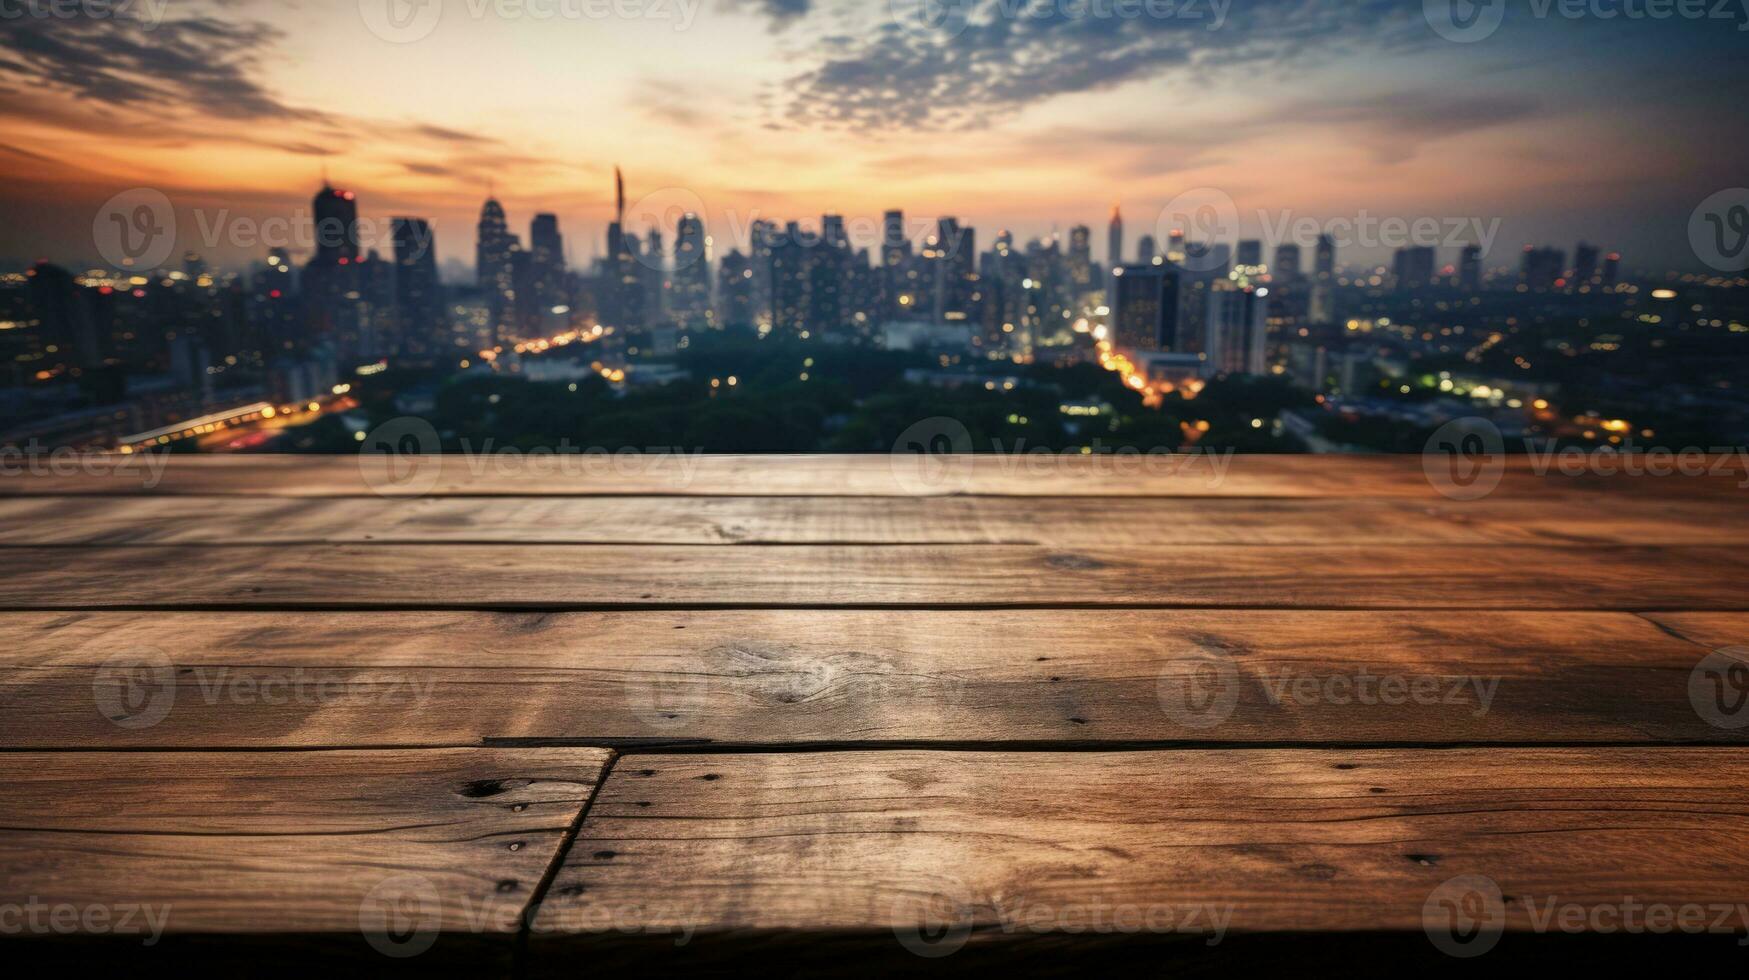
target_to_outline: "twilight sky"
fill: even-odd
[[[870,225],[889,206],[922,221],[950,213],[977,227],[981,248],[1000,227],[1025,237],[1092,223],[1100,257],[1111,204],[1121,201],[1131,242],[1155,228],[1164,205],[1190,188],[1217,188],[1232,199],[1247,238],[1289,219],[1325,222],[1369,215],[1499,224],[1490,261],[1507,265],[1528,240],[1570,247],[1579,237],[1626,252],[1630,266],[1689,268],[1688,216],[1712,192],[1746,183],[1749,0],[1731,0],[1730,19],[1605,19],[1595,13],[1645,8],[1642,0],[1590,0],[1591,14],[1572,20],[1534,0],[1506,0],[1502,26],[1485,40],[1458,44],[1436,33],[1420,0],[976,0],[939,25],[914,16],[941,0],[445,0],[429,9],[405,0],[138,0],[121,18],[0,18],[0,258],[95,262],[92,224],[111,195],[140,186],[162,190],[176,204],[181,244],[229,265],[266,254],[251,237],[258,219],[304,217],[323,169],[358,194],[367,219],[413,214],[435,221],[441,259],[471,264],[475,216],[491,184],[523,235],[535,210],[558,212],[576,265],[601,251],[616,162],[626,169],[633,215],[702,207],[721,251],[756,218],[813,220],[828,210]],[[1343,259],[1384,259],[1388,248],[1354,246]]]

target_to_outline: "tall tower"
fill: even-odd
[[[360,253],[357,198],[353,192],[334,188],[324,179],[324,184],[313,200],[312,209],[315,221],[315,254],[306,266],[301,285],[304,296],[309,338],[316,343],[333,343],[340,352],[349,356],[362,350],[364,343],[358,272]]]
[[[1482,250],[1480,246],[1475,244],[1467,244],[1462,251],[1459,266],[1459,278],[1460,288],[1467,293],[1480,292],[1483,279]]]
[[[360,255],[357,200],[354,192],[335,189],[326,183],[313,202],[316,236],[316,252],[314,261],[321,266],[333,266],[349,264],[357,261]]]
[[[1108,234],[1108,243],[1107,264],[1114,269],[1123,263],[1124,226],[1119,204],[1114,204]]]
[[[532,299],[539,310],[544,311],[567,302],[565,283],[565,256],[563,239],[556,214],[540,213],[532,220],[529,244],[530,266],[534,295]]]
[[[513,253],[517,250],[518,242],[509,230],[504,209],[496,199],[489,198],[484,204],[477,230],[477,278],[479,287],[486,297],[495,341],[501,339],[511,320],[515,304],[515,274]]]
[[[432,233],[429,223],[420,218],[395,218],[392,223],[395,267],[394,285],[399,327],[398,333],[402,352],[427,352],[436,348],[443,319],[443,306]]]
[[[708,325],[710,317],[710,270],[707,246],[708,239],[702,219],[696,214],[687,212],[679,219],[673,251],[673,298],[672,311],[676,325],[686,328]]]

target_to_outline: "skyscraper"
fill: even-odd
[[[393,218],[392,227],[395,269],[394,285],[401,350],[406,353],[425,353],[435,349],[444,319],[444,306],[441,295],[434,244],[430,225],[421,218]]]
[[[754,270],[748,257],[738,250],[731,249],[719,263],[717,297],[717,323],[729,327],[749,327],[755,324],[755,307]]]
[[[683,328],[704,327],[710,323],[710,273],[707,245],[708,240],[702,220],[697,214],[688,212],[679,219],[673,253],[673,293],[672,312],[675,323]]]
[[[1090,227],[1083,225],[1077,225],[1070,229],[1069,244],[1067,255],[1068,272],[1071,289],[1078,296],[1085,294],[1094,287],[1090,239],[1091,235]]]
[[[1144,235],[1139,239],[1137,253],[1137,260],[1139,264],[1148,265],[1153,263],[1158,254],[1157,240],[1151,235]]]
[[[1396,250],[1392,273],[1398,290],[1421,290],[1431,284],[1437,268],[1437,253],[1435,248],[1428,246],[1415,246]]]
[[[1108,231],[1108,243],[1107,264],[1114,269],[1120,266],[1123,262],[1124,225],[1119,205],[1114,204]]]
[[[1302,275],[1302,249],[1297,243],[1283,243],[1278,246],[1272,273],[1275,280],[1282,283],[1290,283],[1298,281]]]
[[[362,308],[357,265],[360,255],[357,199],[353,192],[334,188],[325,182],[312,203],[316,251],[305,267],[301,285],[304,296],[309,341],[333,343],[339,351],[349,355],[360,351],[365,312]]]
[[[934,272],[934,314],[937,321],[959,322],[973,319],[973,297],[977,285],[975,232],[970,227],[962,227],[954,217],[943,217],[938,222],[937,232],[931,239],[924,255],[931,261]]]
[[[1211,370],[1219,373],[1263,375],[1267,370],[1268,289],[1250,286],[1238,287],[1218,283],[1208,297],[1207,328],[1207,353]]]
[[[813,249],[803,241],[803,232],[797,222],[788,222],[783,232],[768,245],[770,258],[771,308],[772,326],[774,330],[795,334],[807,328],[807,318],[811,305],[811,291],[813,284],[811,264]]]
[[[515,311],[515,272],[513,254],[519,244],[509,230],[504,209],[496,199],[489,198],[484,204],[477,228],[476,266],[478,287],[486,298],[493,341],[497,343],[510,332]]]
[[[1598,273],[1599,248],[1580,241],[1576,248],[1573,280],[1570,285],[1574,288],[1583,288],[1596,284]]]
[[[72,274],[62,267],[40,262],[26,273],[30,305],[41,324],[42,350],[46,355],[44,363],[59,367],[77,368],[94,367],[101,362],[102,354],[93,314],[84,291],[79,289]]]
[[[1263,243],[1259,240],[1240,240],[1237,245],[1235,256],[1235,265],[1248,270],[1255,270],[1263,265]]]
[[[1612,252],[1605,257],[1600,278],[1600,284],[1602,288],[1612,290],[1618,285],[1619,279],[1621,256],[1620,252]]]
[[[1315,274],[1317,279],[1322,282],[1326,282],[1334,278],[1336,265],[1336,245],[1333,237],[1327,234],[1321,234],[1317,239]]]
[[[1170,265],[1122,265],[1112,271],[1113,296],[1111,306],[1115,345],[1133,352],[1158,352],[1174,347],[1179,331],[1179,276]]]
[[[565,250],[557,216],[549,213],[539,213],[532,220],[529,243],[530,261],[535,304],[544,311],[568,302],[565,285]]]
[[[1468,293],[1480,292],[1483,277],[1482,252],[1479,245],[1470,244],[1463,247],[1459,265],[1459,288]]]
[[[1539,248],[1527,245],[1524,251],[1521,273],[1523,285],[1534,291],[1545,291],[1564,285],[1565,257],[1563,252],[1556,248]]]
[[[339,190],[325,184],[313,201],[316,252],[313,260],[317,265],[330,266],[346,265],[359,260],[360,252],[357,200],[354,192]]]

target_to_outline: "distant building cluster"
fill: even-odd
[[[910,225],[900,209],[882,215],[874,234],[854,234],[843,216],[828,214],[814,222],[754,220],[741,241],[721,250],[698,213],[672,214],[670,226],[628,227],[624,178],[616,172],[616,210],[598,258],[581,269],[571,262],[557,215],[534,214],[524,240],[494,196],[479,211],[471,282],[440,278],[431,221],[394,217],[388,257],[361,242],[358,195],[325,182],[312,201],[314,249],[303,259],[272,249],[244,275],[216,273],[191,253],[178,269],[77,274],[45,262],[0,283],[0,343],[10,373],[2,407],[38,421],[7,436],[111,446],[178,421],[256,404],[319,414],[363,368],[395,365],[517,371],[520,357],[577,341],[595,346],[594,372],[622,379],[627,361],[683,351],[696,331],[737,328],[825,343],[946,352],[973,362],[1100,363],[1150,399],[1224,375],[1287,375],[1334,395],[1376,380],[1380,354],[1413,358],[1420,340],[1407,334],[1381,349],[1390,329],[1358,330],[1353,297],[1608,292],[1621,286],[1621,257],[1582,242],[1571,256],[1558,248],[1526,247],[1519,269],[1486,269],[1480,247],[1465,246],[1449,265],[1433,247],[1403,248],[1388,268],[1345,269],[1329,235],[1307,242],[1195,241],[1181,231],[1127,238],[1122,213],[1114,206],[1098,262],[1088,225],[1020,243],[1006,230],[987,238],[950,216]]]

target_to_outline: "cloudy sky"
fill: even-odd
[[[1593,14],[1569,19],[1533,0],[1505,0],[1499,29],[1479,41],[1448,40],[1421,0],[986,0],[941,6],[939,0],[440,0],[136,0],[123,15],[0,19],[0,258],[96,259],[91,226],[112,194],[142,186],[161,190],[176,204],[181,241],[227,264],[257,256],[248,223],[304,213],[324,169],[359,196],[365,216],[422,215],[435,221],[442,258],[470,262],[478,206],[493,185],[521,232],[537,209],[558,212],[576,264],[600,252],[616,163],[625,167],[634,215],[701,207],[720,246],[741,236],[752,219],[814,218],[826,210],[869,222],[891,206],[922,219],[951,213],[979,228],[980,246],[1000,227],[1027,238],[1085,221],[1102,231],[1113,202],[1121,202],[1133,243],[1182,192],[1211,187],[1230,198],[1248,237],[1286,220],[1351,221],[1363,215],[1502,222],[1492,259],[1507,264],[1525,242],[1589,240],[1627,252],[1630,265],[1689,267],[1688,216],[1708,194],[1742,184],[1749,141],[1749,15],[1733,5],[1729,19],[1653,20],[1595,16],[1622,9],[1620,0],[1592,0]]]

